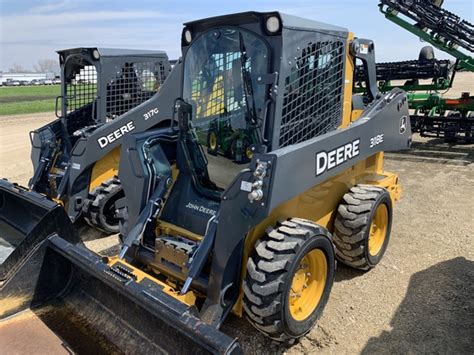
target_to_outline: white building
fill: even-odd
[[[7,81],[14,80],[23,81],[27,81],[29,82],[36,79],[36,80],[47,79],[54,79],[56,74],[52,73],[4,73],[0,72],[0,83],[4,84]]]

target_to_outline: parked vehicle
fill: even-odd
[[[20,81],[16,80],[7,80],[5,84],[5,86],[20,86]]]

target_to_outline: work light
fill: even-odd
[[[188,29],[184,31],[184,36],[186,43],[188,43],[189,44],[192,40],[192,34],[190,30]]]
[[[268,17],[266,21],[266,27],[269,33],[276,33],[280,28],[280,21],[278,17],[276,16],[270,16],[272,17]]]

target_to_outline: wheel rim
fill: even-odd
[[[252,147],[247,147],[245,151],[246,157],[251,160],[253,156],[253,152],[251,148]]]
[[[314,249],[307,254],[302,258],[294,275],[289,293],[289,310],[292,317],[298,321],[302,321],[308,318],[314,311],[320,302],[325,287],[327,276],[327,261],[325,253],[319,249]]]
[[[368,243],[369,254],[372,256],[376,256],[380,252],[385,241],[388,223],[388,209],[386,205],[382,203],[378,206],[376,210],[370,227],[370,231]]]
[[[217,147],[217,138],[215,134],[215,133],[212,132],[210,135],[209,140],[209,147],[211,150],[215,150]]]

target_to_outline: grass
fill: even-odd
[[[55,110],[55,99],[48,99],[46,100],[24,101],[20,102],[2,103],[0,105],[0,116],[5,115],[26,114],[31,113],[50,112]]]
[[[42,85],[38,86],[34,86],[12,87],[0,87],[0,98],[5,97],[28,96],[56,96],[60,95],[60,85]]]
[[[15,87],[0,87],[0,115],[9,115],[34,113],[54,111],[55,107],[55,98],[60,95],[60,85],[49,85],[47,86],[37,86]]]

